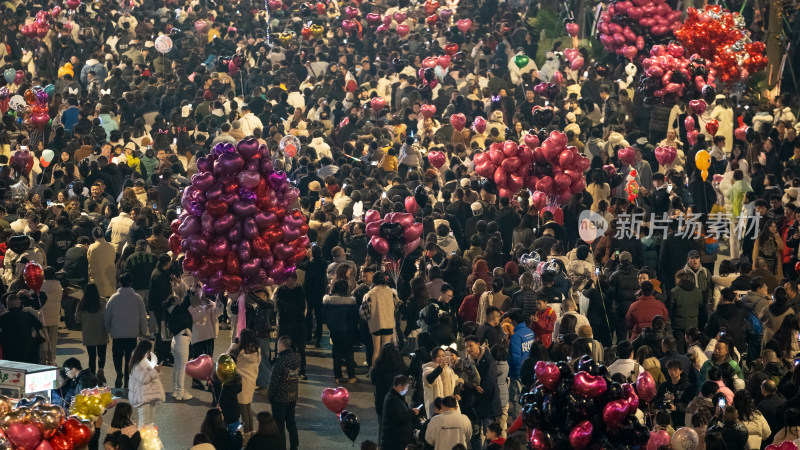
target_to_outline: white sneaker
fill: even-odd
[[[173,399],[179,400],[182,396],[180,392],[178,391],[173,391],[171,395],[172,395]]]
[[[186,401],[190,400],[194,397],[192,395],[186,392],[177,400]]]

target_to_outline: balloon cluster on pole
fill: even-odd
[[[606,51],[622,56],[636,63],[640,58],[640,54],[654,45],[668,42],[673,32],[681,26],[682,11],[673,10],[665,0],[626,0],[612,2],[605,11],[601,12],[597,27],[599,39]]]
[[[308,226],[302,212],[297,209],[287,211],[296,201],[299,195],[298,189],[290,185],[284,172],[274,170],[267,148],[254,139],[244,139],[235,146],[229,143],[217,143],[210,155],[197,160],[198,171],[192,178],[192,184],[184,190],[181,202],[184,212],[171,225],[173,234],[168,241],[173,252],[185,251],[183,269],[204,283],[203,291],[208,294],[239,292],[241,288],[248,289],[281,282],[294,272],[296,262],[304,259],[310,242],[307,236]]]
[[[62,407],[48,403],[45,397],[38,395],[32,398],[24,398],[15,402],[5,396],[0,396],[0,448],[17,449],[46,450],[52,449],[63,450],[71,450],[83,448],[88,444],[92,436],[92,430],[78,418],[74,416],[68,417]],[[110,391],[94,388],[98,392],[103,392],[104,398],[110,397]],[[98,397],[98,403],[105,402]],[[85,395],[83,390],[79,395]]]

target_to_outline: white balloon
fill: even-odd
[[[172,40],[169,36],[165,35],[160,35],[155,41],[154,46],[157,51],[162,54],[166,54],[173,48],[173,44]]]
[[[25,107],[26,103],[22,95],[17,94],[17,95],[12,96],[9,101],[9,108],[14,111],[18,111],[21,107]]]

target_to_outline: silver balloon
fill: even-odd
[[[676,450],[693,450],[697,448],[699,444],[699,437],[695,430],[689,427],[682,427],[675,431],[671,439],[672,448]]]

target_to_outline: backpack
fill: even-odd
[[[632,384],[636,384],[639,373],[640,366],[638,362],[636,362],[633,369],[628,377],[626,377],[626,382]]]
[[[746,322],[745,327],[750,334],[757,335],[763,335],[764,329],[763,324],[756,316],[752,311],[749,311],[746,318]]]

